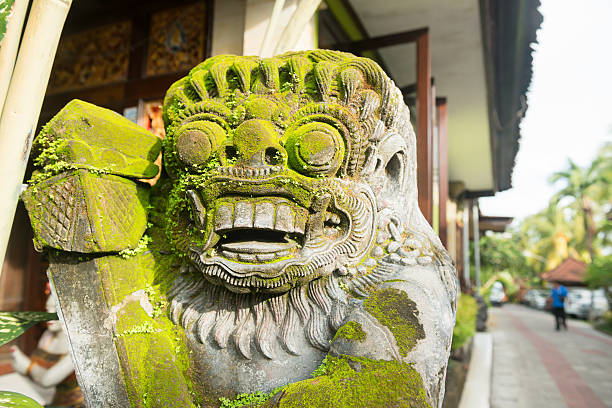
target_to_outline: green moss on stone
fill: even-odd
[[[159,168],[153,163],[160,153],[161,141],[154,135],[115,112],[75,99],[66,105],[49,123],[44,126],[33,145],[33,152],[39,152],[33,163],[42,170],[33,181],[38,181],[55,175],[62,171],[79,168],[136,178],[152,178],[158,174]]]
[[[262,406],[264,407],[295,408],[308,408],[315,407],[319,408],[378,407],[397,407],[430,408],[421,377],[411,364],[394,361],[381,361],[342,355],[338,357],[328,356],[325,366],[325,374],[317,377],[288,385],[280,394]]]
[[[362,328],[361,324],[354,321],[349,321],[341,327],[336,333],[333,340],[341,338],[354,341],[363,342],[367,336],[365,332]]]
[[[183,331],[170,321],[165,311],[167,303],[159,284],[155,280],[160,266],[151,252],[146,252],[124,259],[116,255],[96,259],[96,265],[99,272],[108,306],[114,313],[115,322],[116,344],[131,405],[154,408],[173,407],[196,407],[198,403],[189,374],[189,355],[184,345],[186,340]],[[126,302],[126,297],[140,290],[144,291],[148,300],[153,306],[153,312],[142,307],[139,300]]]
[[[48,247],[84,253],[97,252],[116,252],[137,247],[147,225],[147,211],[149,195],[149,189],[128,179],[112,175],[101,175],[92,173],[86,170],[77,170],[63,173],[48,179],[26,190],[22,196],[28,212],[34,232],[37,248]]]
[[[415,303],[408,297],[406,293],[395,288],[387,288],[373,292],[371,295],[364,303],[365,309],[382,324],[389,328],[396,339],[399,349],[401,355],[405,357],[410,350],[414,347],[419,340],[425,338],[425,333],[423,327],[418,318],[419,313]]]

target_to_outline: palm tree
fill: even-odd
[[[562,200],[569,199],[570,201],[568,206],[574,210],[574,217],[581,219],[584,230],[584,246],[589,255],[589,262],[593,259],[596,251],[594,245],[594,240],[597,234],[597,226],[594,219],[594,212],[601,197],[607,195],[608,186],[607,179],[607,171],[601,171],[610,166],[605,156],[601,155],[594,160],[590,166],[583,168],[579,166],[571,160],[568,160],[569,164],[566,170],[554,173],[550,178],[550,182],[554,184],[560,181],[565,181],[565,186],[553,198],[552,202],[559,205]]]
[[[538,213],[525,218],[521,224],[520,229],[520,235],[522,239],[522,246],[531,253],[537,256],[528,257],[528,262],[533,268],[539,272],[543,272],[554,268],[570,256],[580,259],[581,257],[575,247],[576,237],[580,237],[582,233],[580,224],[568,222],[564,209],[560,207],[555,203],[551,202],[548,207]],[[540,258],[546,261],[539,261]]]

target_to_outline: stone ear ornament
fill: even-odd
[[[156,176],[151,167],[159,152],[159,140],[99,108],[79,101],[70,103],[44,130],[40,163],[44,170],[23,196],[40,246],[58,251],[49,275],[57,284],[59,301],[81,284],[95,291],[87,296],[109,306],[100,326],[90,341],[108,340],[104,347],[82,350],[118,350],[110,358],[133,377],[118,386],[140,402],[158,388],[177,401],[192,401],[204,406],[215,405],[218,398],[288,386],[271,401],[294,401],[300,392],[308,392],[310,402],[329,391],[318,384],[357,384],[343,396],[345,405],[438,406],[442,396],[458,290],[451,261],[418,209],[416,190],[416,142],[402,94],[374,61],[335,51],[315,50],[264,58],[225,55],[207,59],[170,87],[164,101],[163,173],[153,189],[133,180]],[[356,385],[383,381],[392,368],[399,384],[377,384],[387,394],[375,396]],[[83,304],[79,314],[64,313],[68,330],[77,332],[84,315],[95,310]],[[108,167],[101,167],[98,151],[117,151]],[[75,354],[78,372],[97,368]],[[71,146],[62,163],[54,148]],[[157,376],[137,371],[150,365],[163,374]],[[123,130],[130,143],[111,138]],[[314,370],[325,376],[316,381],[309,379]],[[156,380],[172,373],[169,384]],[[85,397],[99,398],[85,386]]]

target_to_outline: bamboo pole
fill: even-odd
[[[272,56],[274,48],[274,41],[275,39],[274,34],[277,30],[280,20],[281,13],[284,6],[285,0],[275,0],[275,5],[274,3],[273,9],[267,28],[260,50],[259,56],[262,57],[267,58]]]
[[[13,4],[11,12],[7,19],[6,31],[4,37],[0,43],[0,114],[2,112],[13,70],[16,56],[29,0],[16,0]]]
[[[24,35],[0,120],[0,266],[3,263],[17,203],[21,192],[22,183],[37,123],[61,32],[72,0],[34,0],[27,23]]]
[[[291,17],[287,25],[280,36],[280,39],[275,50],[275,54],[279,54],[293,49],[299,40],[300,36],[309,20],[312,18],[318,7],[321,1],[322,0],[301,0],[298,5],[295,11]]]

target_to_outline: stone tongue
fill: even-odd
[[[276,242],[248,241],[238,241],[240,242],[223,243],[221,246],[222,249],[228,250],[233,252],[258,254],[265,253],[272,253],[284,250],[290,249],[296,246],[296,243],[292,241]]]

